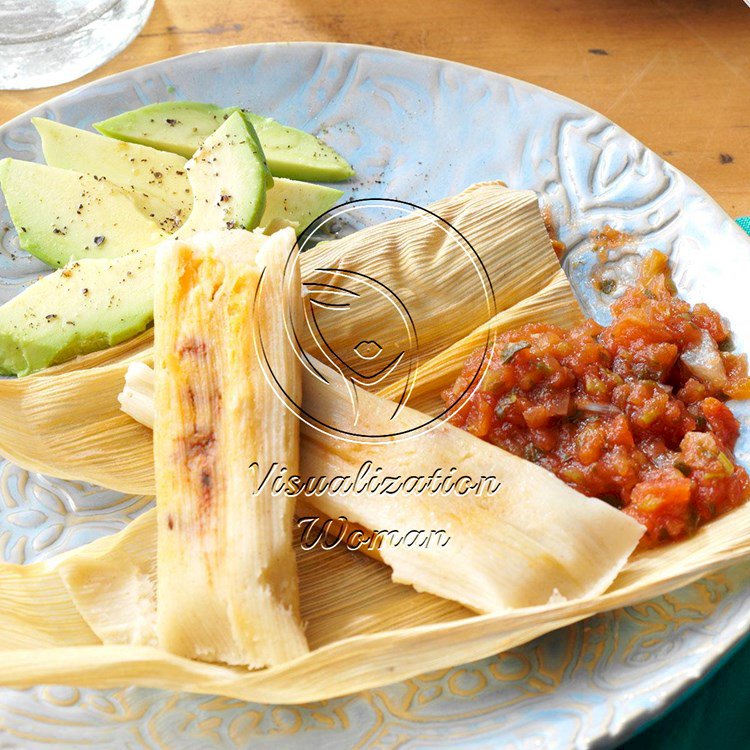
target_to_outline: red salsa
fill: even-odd
[[[466,404],[451,419],[472,434],[545,467],[580,492],[606,500],[646,526],[645,545],[687,537],[703,523],[746,501],[750,495],[750,481],[744,468],[737,465],[733,453],[740,427],[724,402],[729,398],[750,398],[750,384],[745,357],[731,353],[730,333],[718,314],[702,303],[691,306],[676,295],[665,255],[654,251],[643,262],[639,283],[612,304],[612,323],[604,327],[589,319],[570,330],[547,324],[529,324],[498,335],[492,353],[483,363],[483,379]],[[481,350],[471,354],[454,386],[443,394],[448,404],[467,388],[481,361]]]

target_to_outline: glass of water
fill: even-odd
[[[56,85],[77,79],[102,65],[124,49],[140,33],[152,10],[155,0],[0,0],[0,90],[15,90],[39,88]]]

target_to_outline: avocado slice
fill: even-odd
[[[311,222],[334,206],[343,195],[342,191],[331,187],[281,178],[276,178],[272,189],[267,192],[266,208],[259,225],[266,228],[275,220],[285,221],[291,224],[299,234],[307,228]]]
[[[133,201],[133,190],[127,191],[105,177],[13,159],[0,160],[0,183],[23,249],[54,267],[61,267],[71,260],[86,258],[113,258],[154,245],[169,235],[152,219],[141,212]],[[265,209],[265,185],[271,178],[252,129],[241,113],[236,113],[208,138],[193,160],[185,164],[186,184],[194,201],[188,220],[181,230],[181,236],[204,229],[241,227],[250,228],[257,226]]]
[[[172,232],[184,222],[193,207],[193,196],[187,174],[185,158],[176,154],[158,150],[150,147],[116,140],[42,118],[33,118],[33,122],[41,138],[45,158],[49,166],[70,169],[102,177],[126,191],[140,208],[158,222],[165,231]],[[286,221],[302,232],[313,220],[336,204],[343,195],[342,191],[326,186],[279,177],[267,194],[266,209],[258,225],[266,227],[276,220]]]
[[[192,159],[187,162],[186,168],[193,195],[193,208],[187,220],[175,235],[182,237],[200,231],[225,227],[229,229],[238,228],[252,229],[258,226],[266,208],[266,190],[274,184],[252,126],[241,112],[234,112],[205,140]]]
[[[143,249],[114,258],[100,257],[74,260],[62,269],[39,280],[0,308],[0,374],[25,375],[89,352],[102,349],[128,339],[145,329],[153,318],[153,264],[156,248],[144,240]],[[242,113],[235,113],[209,139],[186,167],[195,199],[193,210],[180,232],[186,235],[204,229],[240,226],[251,228],[258,225],[266,206],[266,182],[269,176],[263,156]],[[117,196],[122,194],[140,216],[125,192],[91,176],[31,163],[6,160],[0,164],[0,182],[10,169],[13,181],[2,184],[12,203],[25,188],[21,177],[34,174],[33,169],[42,170],[41,175],[62,175],[76,187],[81,183],[105,187]],[[50,218],[43,208],[51,204],[58,210],[52,199],[55,193],[42,192],[46,201],[24,202],[42,216],[36,227],[50,227]],[[97,213],[106,218],[111,212],[110,203],[98,194]],[[52,249],[61,254],[63,245],[57,244]],[[63,241],[71,235],[68,231],[60,236]],[[61,185],[70,190],[70,182]],[[74,224],[68,219],[67,230]]]
[[[192,195],[185,169],[186,159],[179,155],[117,140],[42,118],[31,118],[40,136],[45,160],[49,166],[81,172],[102,177],[127,191],[140,209],[162,227],[165,232],[172,232],[186,219],[192,207]]]
[[[214,105],[195,102],[163,102],[142,107],[94,124],[95,128],[104,135],[133,143],[137,143],[189,157],[197,150],[205,138],[217,129],[238,107],[221,108]],[[337,182],[348,179],[355,173],[347,161],[333,149],[311,134],[281,124],[270,118],[244,111],[257,133],[273,176],[309,181]]]
[[[153,271],[155,247],[114,259],[82,259],[40,279],[0,308],[0,374],[23,376],[86,353],[111,346],[131,338],[144,330],[153,319]]]
[[[0,185],[4,193],[10,214],[18,233],[21,248],[54,267],[63,267],[70,259],[117,257],[158,242],[168,235],[157,223],[139,210],[125,191],[103,178],[25,161],[8,158],[0,161]]]

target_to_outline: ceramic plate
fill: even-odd
[[[571,251],[567,266],[585,308],[600,316],[606,313],[585,282],[589,255],[585,251],[587,232],[608,222],[641,236],[645,244],[671,252],[680,292],[689,299],[702,299],[732,319],[747,305],[742,279],[750,278],[750,241],[700,188],[610,121],[579,104],[523,82],[449,62],[369,47],[303,43],[247,46],[215,50],[169,60],[110,77],[61,96],[0,128],[0,156],[43,160],[29,117],[39,115],[81,127],[145,103],[177,99],[211,100],[220,105],[239,104],[322,136],[351,161],[359,176],[348,188],[350,197],[387,196],[424,204],[481,180],[503,178],[510,186],[531,188],[544,195]],[[300,707],[278,707],[135,688],[98,691],[49,686],[20,691],[0,689],[1,747],[170,748],[179,734],[181,749],[256,748],[451,747],[558,748],[613,745],[660,711],[744,635],[750,624],[750,564],[741,564],[647,603],[597,616],[501,655],[353,696]],[[32,474],[6,463],[0,466],[0,548],[6,561],[25,562],[45,558],[117,530],[146,507],[146,500]],[[17,249],[6,212],[0,215],[0,301],[7,300],[44,269]],[[749,328],[739,332],[739,348],[750,351]],[[746,444],[740,454],[747,466]]]

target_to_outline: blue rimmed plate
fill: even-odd
[[[589,231],[610,222],[671,253],[680,291],[690,299],[702,299],[730,316],[745,303],[741,278],[730,270],[750,261],[750,241],[699,187],[606,119],[579,104],[523,82],[449,62],[368,47],[305,43],[233,47],[171,59],[104,79],[57,98],[0,128],[0,156],[42,160],[30,117],[38,114],[81,127],[141,104],[172,99],[210,99],[220,105],[239,104],[323,136],[355,165],[359,177],[347,188],[351,197],[387,196],[423,204],[485,179],[503,179],[514,187],[530,187],[544,195],[571,251],[566,265],[585,308],[602,315],[602,306],[586,281],[591,256],[584,251]],[[592,618],[499,656],[353,696],[302,707],[277,707],[134,688],[100,691],[55,687],[0,691],[0,732],[9,747],[169,748],[178,742],[183,748],[306,747],[322,742],[326,748],[379,747],[582,747],[611,744],[660,711],[688,684],[697,679],[746,632],[750,623],[750,564],[741,564],[650,602]],[[146,506],[146,500],[28,473],[6,463],[0,465],[0,546],[7,561],[26,562],[50,556],[122,527]],[[6,212],[0,218],[0,302],[10,298],[44,268],[17,249]],[[750,350],[740,331],[739,348]],[[738,452],[747,465],[746,445]]]

